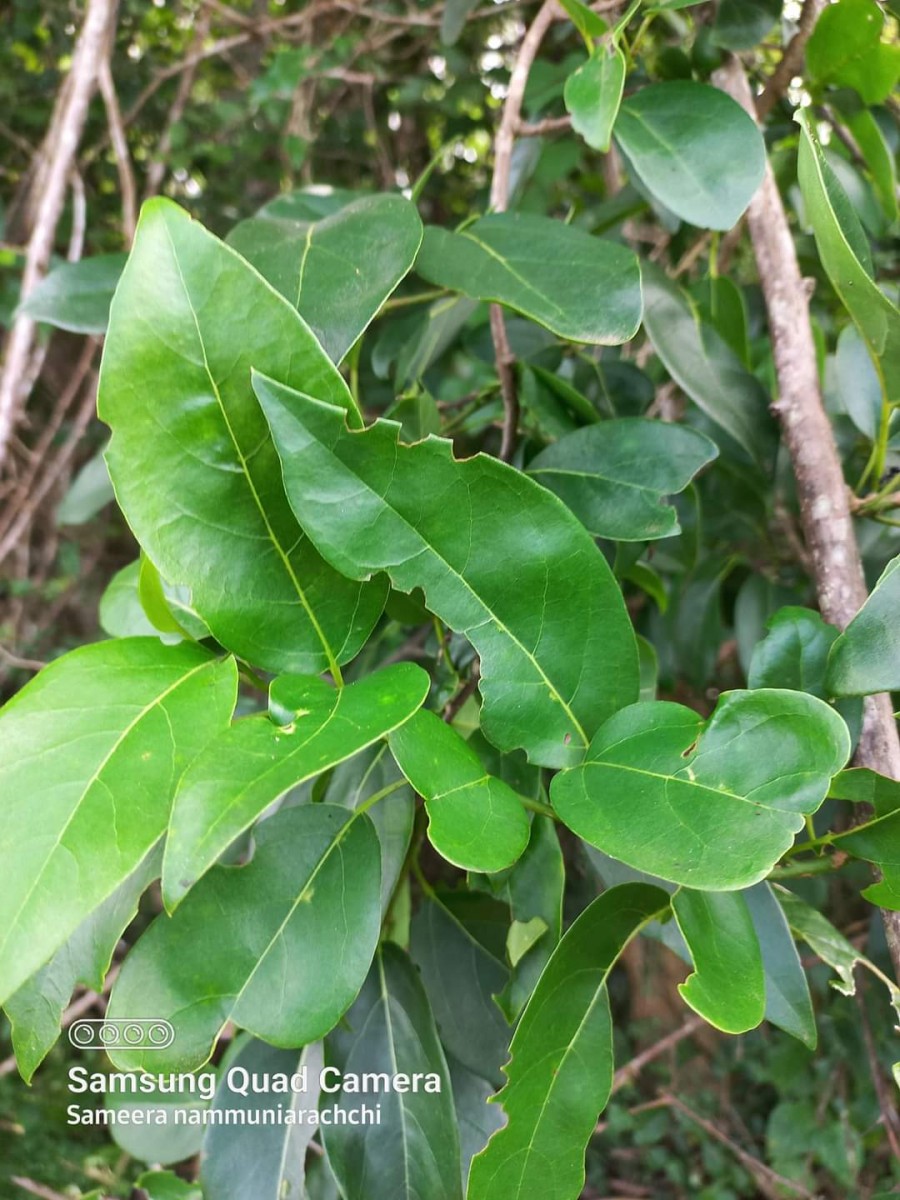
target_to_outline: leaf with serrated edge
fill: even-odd
[[[637,648],[623,600],[604,558],[582,526],[557,499],[513,468],[482,454],[461,462],[453,458],[451,442],[432,438],[408,447],[399,443],[397,424],[380,420],[362,433],[348,429],[341,409],[299,395],[277,382],[255,375],[255,385],[280,453],[290,500],[307,533],[336,569],[360,580],[384,570],[401,592],[422,587],[429,608],[453,629],[467,636],[481,657],[482,732],[501,750],[524,748],[533,762],[555,767],[578,761],[599,721],[638,695]]]

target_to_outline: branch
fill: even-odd
[[[827,5],[828,0],[805,0],[796,33],[788,45],[781,60],[755,103],[756,115],[760,121],[764,120],[789,86],[792,80],[802,68],[806,44],[821,13]]]
[[[122,210],[123,236],[126,247],[130,247],[133,240],[137,221],[137,189],[122,116],[108,54],[101,62],[98,77],[99,87],[105,106],[111,145],[114,154],[122,199]]]
[[[825,620],[843,630],[867,598],[860,554],[853,527],[848,494],[831,426],[823,405],[809,315],[809,302],[788,221],[771,166],[767,163],[764,180],[750,204],[747,219],[768,315],[779,394],[774,410],[780,422],[796,480],[801,520],[821,612]],[[900,742],[888,694],[866,698],[862,729],[854,762],[893,778],[900,778]],[[754,104],[746,74],[739,61],[733,56],[715,76],[717,84],[753,115]],[[900,913],[883,910],[882,914],[895,974],[900,980]],[[807,9],[819,1],[807,0]]]

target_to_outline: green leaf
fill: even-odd
[[[642,263],[645,305],[644,326],[653,346],[672,378],[708,417],[728,433],[763,469],[768,469],[774,457],[777,442],[776,428],[769,410],[770,398],[760,382],[748,370],[713,328],[700,323],[685,293],[657,267]]]
[[[862,894],[869,902],[891,910],[900,910],[900,783],[864,768],[842,771],[832,783],[830,796],[865,805],[874,812],[874,818],[835,836],[832,843],[837,849],[878,865],[882,879],[863,890]]]
[[[380,852],[374,828],[367,817],[333,805],[315,804],[286,809],[260,824],[254,834],[255,848],[252,860],[244,866],[217,866],[200,881],[173,916],[160,915],[133,947],[114,986],[108,1012],[110,1019],[164,1018],[172,1023],[176,1034],[172,1047],[149,1051],[118,1049],[110,1056],[125,1070],[180,1071],[196,1068],[209,1058],[219,1033],[229,1020],[273,1045],[288,1048],[314,1042],[334,1026],[356,997],[372,960],[380,925]]]
[[[191,1183],[168,1171],[150,1171],[142,1174],[137,1180],[135,1186],[143,1190],[146,1194],[146,1200],[204,1200],[199,1186]]]
[[[832,981],[832,986],[845,995],[855,995],[856,986],[853,973],[854,965],[864,958],[849,941],[816,909],[785,888],[775,885],[773,890],[794,935],[804,941],[817,956],[837,973],[838,981]]]
[[[607,979],[620,954],[641,927],[668,909],[669,896],[659,889],[641,884],[629,884],[603,892],[575,921],[556,948],[522,1016],[512,1042],[507,1083],[499,1098],[508,1117],[507,1124],[493,1135],[484,1151],[472,1160],[467,1200],[570,1200],[580,1194],[584,1181],[583,1155],[597,1118],[609,1098],[613,1074],[613,1053]]]
[[[441,17],[440,34],[441,42],[446,46],[452,46],[457,42],[464,28],[469,15],[478,6],[478,0],[446,0]]]
[[[425,373],[450,347],[477,308],[478,303],[463,296],[452,296],[439,299],[429,306],[422,318],[414,335],[405,343],[397,359],[396,374],[396,384],[398,388],[405,387],[422,378]]]
[[[149,619],[141,603],[138,588],[142,560],[137,559],[117,572],[112,578],[101,596],[99,608],[99,623],[104,632],[115,638],[140,637],[159,637],[159,632]],[[168,635],[162,641],[175,642],[182,639]]]
[[[381,1116],[379,1125],[330,1124],[324,1130],[324,1142],[329,1162],[346,1200],[461,1200],[460,1154],[449,1074],[423,987],[412,964],[399,948],[388,943],[382,945],[362,992],[340,1028],[333,1032],[326,1043],[326,1059],[345,1073],[379,1072],[436,1075],[441,1090],[379,1094]],[[341,1091],[333,1098],[339,1110],[357,1110],[367,1097]]]
[[[744,892],[743,897],[749,910],[759,943],[765,975],[765,1019],[798,1039],[812,1051],[817,1045],[817,1032],[808,983],[784,913],[768,883],[762,882]]]
[[[882,43],[881,38],[885,18],[881,7],[873,0],[840,0],[835,4],[828,5],[820,15],[806,48],[806,64],[811,79],[820,83],[831,83],[853,87],[867,104],[879,104],[887,98],[900,76],[900,47],[895,43]]]
[[[492,872],[509,867],[524,852],[529,836],[529,823],[522,802],[508,785],[487,773],[480,758],[457,733],[433,713],[422,710],[390,735],[391,751],[404,774],[414,788],[425,800],[429,819],[428,836],[435,849],[448,861],[464,869]]]
[[[220,1072],[220,1083],[210,1109],[225,1122],[219,1125],[213,1121],[206,1130],[201,1151],[200,1176],[205,1200],[283,1200],[303,1197],[306,1149],[318,1127],[301,1118],[286,1124],[286,1118],[317,1107],[319,1092],[319,1074],[323,1065],[321,1042],[296,1050],[281,1050],[253,1038],[246,1040],[228,1060],[226,1070]],[[246,1095],[228,1086],[229,1070],[236,1069],[239,1084],[244,1078],[241,1071],[274,1085],[280,1076],[306,1078],[303,1090],[257,1092],[252,1090]],[[244,1124],[228,1115],[259,1113],[253,1125]]]
[[[610,149],[613,125],[617,116],[622,97],[626,72],[625,58],[618,46],[604,42],[595,49],[588,60],[567,78],[564,93],[565,106],[572,118],[572,128],[593,148],[605,153]]]
[[[455,1112],[460,1143],[463,1188],[465,1192],[472,1158],[483,1149],[491,1135],[502,1126],[504,1119],[502,1110],[498,1105],[490,1103],[494,1090],[489,1082],[448,1056],[448,1063],[452,1084]]]
[[[147,1091],[108,1090],[103,1097],[103,1106],[111,1115],[109,1130],[113,1141],[131,1157],[145,1163],[166,1166],[191,1158],[199,1152],[203,1136],[202,1118],[210,1105],[200,1088],[187,1083],[182,1091],[159,1087],[160,1080],[150,1078]],[[161,1120],[152,1114],[161,1114]]]
[[[820,699],[796,692],[765,689],[724,693],[707,723],[690,709],[666,702],[636,704],[612,717],[595,736],[583,765],[554,777],[550,799],[563,821],[576,833],[611,856],[652,875],[701,890],[731,890],[750,886],[763,878],[792,843],[807,814],[816,811],[824,799],[832,776],[843,766],[850,753],[850,739],[842,719]]]
[[[732,51],[743,51],[755,48],[767,35],[782,13],[782,0],[720,0],[713,28],[713,38],[716,44]]]
[[[685,1002],[708,1022],[725,1033],[738,1034],[757,1027],[763,1021],[766,1003],[765,980],[761,950],[749,909],[742,894],[735,892],[702,892],[682,887],[672,898],[673,913],[693,959],[695,971],[677,988]]]
[[[862,608],[833,644],[828,661],[827,683],[833,694],[843,696],[872,694],[900,688],[900,622],[897,615],[900,610],[900,555],[888,564]]]
[[[498,302],[539,323],[566,340],[601,345],[618,345],[633,337],[641,320],[640,274],[636,258],[629,249],[547,217],[530,214],[500,213],[486,216],[457,233],[431,226],[426,228],[415,271],[431,283],[478,299]]]
[[[561,6],[584,39],[589,46],[594,38],[600,37],[608,31],[608,24],[601,16],[579,0],[560,0]]]
[[[719,454],[716,445],[701,433],[682,425],[626,417],[584,427],[560,439],[535,456],[527,466],[528,473],[561,498],[594,536],[639,542],[680,533],[676,510],[663,502],[665,496],[682,491],[694,476]]]
[[[118,253],[89,257],[73,263],[63,263],[53,268],[31,292],[18,311],[36,321],[76,333],[103,334],[107,328],[111,301],[126,260],[125,254]]]
[[[298,314],[244,261],[169,201],[153,200],[144,206],[133,249],[114,300],[100,377],[99,414],[114,431],[107,459],[119,504],[145,552],[168,582],[190,586],[194,606],[220,643],[265,669],[317,673],[352,658],[367,638],[383,606],[387,588],[379,582],[365,589],[338,576],[303,537],[284,495],[274,451],[250,384],[251,363],[307,392],[349,408],[352,403],[344,382]]]
[[[98,992],[102,990],[118,941],[136,913],[140,897],[150,882],[158,877],[161,858],[160,848],[149,855],[140,865],[76,930],[47,963],[6,1001],[4,1007],[12,1027],[12,1042],[18,1068],[23,1079],[30,1084],[34,1072],[60,1036],[62,1018],[77,984]]]
[[[807,217],[812,226],[822,265],[838,295],[856,324],[875,363],[886,401],[900,405],[900,311],[873,281],[870,251],[858,219],[842,187],[824,156],[807,118],[803,115],[798,167],[798,175]]]
[[[823,699],[829,696],[824,683],[829,652],[838,635],[838,630],[825,622],[817,612],[800,607],[788,606],[778,610],[768,621],[766,635],[754,648],[748,675],[749,688],[783,688],[806,692]]]
[[[871,175],[881,205],[889,222],[896,221],[898,216],[897,173],[894,155],[877,120],[869,108],[859,105],[851,111],[845,112],[844,118],[855,142],[859,146]]]
[[[314,677],[280,677],[271,685],[270,706],[272,717],[261,714],[241,719],[210,742],[184,773],[173,805],[163,867],[163,894],[167,908],[171,911],[236,838],[287,790],[324,772],[368,746],[408,719],[422,704],[430,687],[427,674],[413,663],[397,663],[338,690]]]
[[[577,761],[597,723],[638,694],[637,652],[624,603],[605,560],[585,530],[560,502],[519,472],[484,454],[457,462],[450,442],[432,438],[409,447],[399,444],[397,425],[381,420],[362,433],[350,432],[340,409],[301,397],[275,382],[256,375],[255,383],[282,460],[288,494],[306,532],[337,570],[360,580],[384,569],[397,589],[408,592],[421,586],[429,608],[452,629],[467,636],[481,658],[482,727],[485,734],[502,751],[523,747],[532,761],[554,767]]]
[[[340,362],[373,320],[383,304],[412,266],[422,240],[422,225],[414,205],[402,196],[386,194],[365,197],[316,222],[263,213],[237,224],[226,241],[253,265],[299,312],[334,362]]]
[[[840,401],[854,425],[871,441],[875,441],[878,435],[882,414],[882,384],[866,344],[856,326],[850,323],[841,330],[837,340],[834,362],[835,380]]]
[[[84,524],[92,518],[115,497],[102,450],[96,454],[81,467],[57,508],[55,514],[57,523],[63,525],[77,525]]]
[[[195,644],[166,648],[154,639],[136,638],[85,646],[62,657],[43,670],[0,711],[0,793],[3,818],[0,828],[0,1004],[6,1001],[140,865],[166,828],[172,798],[182,769],[229,719],[235,703],[237,674],[233,660],[220,661]]]
[[[727,230],[734,226],[749,204],[763,178],[766,158],[762,137],[756,125],[740,105],[714,86],[681,80],[646,86],[623,101],[615,126],[615,139],[635,174],[656,199],[682,219],[701,228]]]

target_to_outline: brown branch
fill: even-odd
[[[692,1016],[680,1026],[636,1055],[627,1063],[615,1071],[613,1079],[611,1094],[615,1093],[623,1087],[634,1080],[647,1065],[667,1052],[702,1028],[710,1028],[700,1016]]]
[[[855,997],[859,1012],[861,1029],[871,1076],[881,1115],[882,1121],[891,1153],[896,1161],[900,1162],[900,1120],[894,1100],[893,1087],[887,1084],[879,1060],[865,1004],[864,984],[860,978]]]
[[[755,104],[756,113],[759,120],[764,120],[789,86],[792,80],[802,69],[806,44],[821,13],[827,5],[828,0],[805,0],[799,22],[797,31],[785,50],[783,56],[762,92],[757,98]]]
[[[775,409],[795,475],[803,534],[808,547],[820,610],[825,620],[843,630],[867,598],[866,587],[843,474],[831,426],[823,405],[809,314],[809,300],[788,221],[771,166],[767,163],[764,179],[748,208],[747,219],[768,315],[779,394]],[[900,778],[900,742],[888,694],[866,697],[862,729],[854,762],[893,778]],[[716,82],[752,115],[754,108],[749,84],[741,63],[733,56],[716,75]],[[895,974],[900,980],[900,913],[883,910],[883,920]]]
[[[25,1177],[15,1176],[10,1176],[10,1181],[18,1187],[41,1200],[66,1200],[66,1197],[44,1185]]]
[[[107,54],[101,62],[98,75],[99,87],[106,110],[109,134],[117,171],[122,202],[123,239],[126,247],[130,247],[134,237],[137,219],[137,188],[120,107],[111,68],[110,59]]]

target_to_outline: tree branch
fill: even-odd
[[[828,0],[805,0],[797,31],[787,47],[781,60],[755,103],[756,114],[759,120],[764,120],[789,86],[792,80],[802,68],[806,44],[821,13],[827,5]]]

